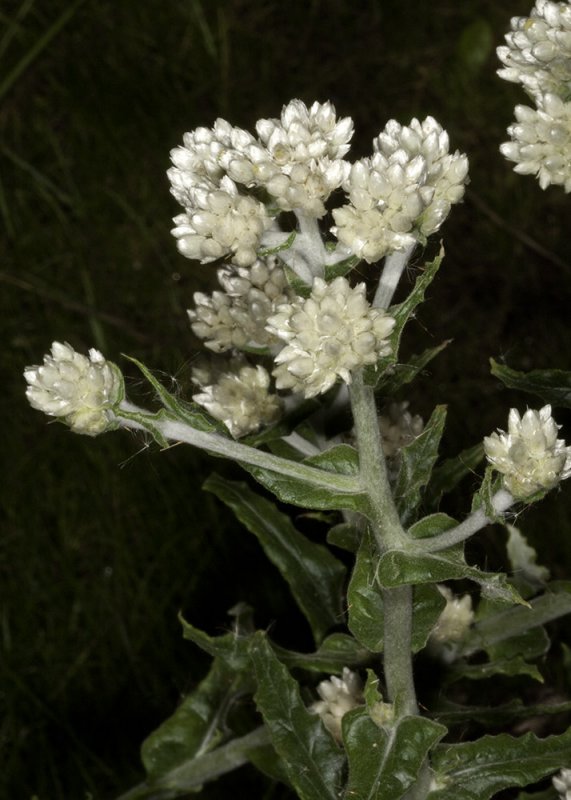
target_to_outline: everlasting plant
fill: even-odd
[[[239,463],[250,480],[235,481],[212,474],[203,487],[232,509],[283,575],[312,632],[315,647],[308,653],[289,650],[255,627],[250,608],[235,606],[232,632],[213,637],[182,619],[184,636],[213,657],[210,672],[142,747],[146,778],[122,798],[180,798],[248,762],[304,800],[489,799],[508,787],[528,787],[553,776],[549,797],[570,797],[571,728],[543,738],[514,732],[514,721],[571,711],[570,698],[527,707],[515,697],[485,705],[486,693],[465,689],[495,676],[543,680],[537,663],[550,646],[544,624],[571,611],[571,582],[553,582],[520,531],[511,524],[515,512],[536,501],[571,475],[571,449],[562,438],[547,395],[541,409],[509,410],[507,431],[492,432],[479,444],[449,460],[437,463],[447,409],[439,405],[425,421],[411,410],[403,392],[443,346],[431,347],[404,362],[399,355],[401,336],[442,263],[443,249],[433,239],[468,184],[468,158],[450,147],[447,133],[432,116],[403,125],[391,120],[374,140],[370,157],[348,161],[353,120],[338,117],[332,103],[290,101],[277,118],[259,120],[254,134],[221,120],[187,134],[171,155],[170,190],[182,208],[173,231],[180,254],[217,271],[218,291],[195,294],[189,322],[209,353],[193,365],[194,395],[185,399],[171,394],[142,363],[135,362],[154,389],[159,410],[142,409],[126,396],[120,369],[94,349],[87,357],[56,341],[43,365],[26,368],[29,403],[78,432],[92,436],[114,428],[147,432],[163,447],[179,441]],[[543,188],[550,183],[571,187],[568,96],[571,83],[571,5],[538,0],[529,18],[513,20],[507,46],[499,49],[503,78],[523,84],[537,108],[517,107],[511,142],[501,148],[519,172],[536,173]],[[494,522],[509,533],[506,555],[514,574],[488,572],[465,559],[464,543]],[[486,458],[487,467],[467,513],[460,522],[438,510],[443,497]],[[321,543],[305,537],[287,514],[288,505],[311,510],[333,524]],[[494,371],[507,385],[534,390],[537,380],[494,363]],[[418,703],[418,664],[441,677],[441,684]],[[411,292],[396,304],[392,299],[414,252],[417,276]]]

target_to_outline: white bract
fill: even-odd
[[[234,438],[239,438],[279,419],[282,408],[281,401],[277,395],[270,393],[270,377],[267,371],[261,366],[254,367],[245,365],[240,367],[236,372],[226,372],[219,375],[216,381],[210,385],[203,384],[208,378],[204,371],[193,372],[193,379],[201,384],[201,391],[193,396],[194,401],[205,408],[213,417],[223,422]]]
[[[268,319],[268,330],[287,344],[275,358],[277,366],[273,372],[278,389],[291,389],[296,392],[301,392],[308,398],[327,391],[339,377],[350,385],[352,371],[366,365],[376,363],[379,357],[390,353],[391,347],[387,339],[394,327],[396,321],[380,309],[371,308],[365,297],[366,286],[362,283],[353,288],[345,278],[339,277],[329,284],[319,278],[315,278],[310,296],[306,300],[300,297],[289,303],[278,306],[277,313]]]
[[[537,564],[537,553],[534,548],[529,545],[526,539],[518,528],[506,523],[506,528],[508,532],[507,553],[514,576],[518,580],[530,581],[533,584],[543,584],[549,579],[550,575],[549,570],[545,567]]]
[[[223,352],[233,348],[242,349],[265,349],[276,345],[279,341],[266,330],[267,320],[280,304],[287,302],[294,295],[288,286],[284,271],[275,258],[259,259],[249,268],[230,267],[221,269],[217,273],[218,281],[224,291],[214,291],[210,296],[200,292],[194,294],[195,308],[188,310],[192,329],[199,338],[204,339],[207,347],[216,352]]]
[[[554,787],[560,796],[561,800],[571,800],[571,769],[565,768],[560,770],[560,772],[551,779]]]
[[[484,438],[484,447],[488,460],[497,471],[504,475],[504,486],[515,498],[525,498],[541,490],[549,490],[571,475],[571,447],[567,447],[565,441],[557,438],[559,427],[551,415],[551,405],[546,405],[538,411],[528,409],[522,418],[516,409],[511,409],[508,418],[508,432],[500,431]]]
[[[550,0],[537,0],[528,17],[514,17],[511,21],[511,32],[505,36],[507,44],[496,49],[498,56],[505,66],[497,74],[505,80],[521,84],[532,98],[544,92],[554,93],[562,97],[568,96],[571,89],[571,6],[565,2],[557,3]]]
[[[321,699],[310,706],[309,711],[320,716],[325,726],[338,742],[342,742],[342,719],[345,714],[355,708],[364,704],[361,680],[357,674],[344,666],[341,678],[333,675],[329,680],[322,681],[317,687],[317,691]]]
[[[123,378],[118,368],[106,360],[97,349],[89,349],[89,358],[77,352],[68,344],[53,342],[50,354],[45,355],[43,366],[29,366],[23,374],[28,384],[26,395],[32,407],[48,415],[62,419],[74,432],[94,436],[113,427],[112,409],[123,397]]]
[[[344,186],[350,203],[332,211],[335,224],[332,230],[336,237],[356,255],[370,263],[377,261],[391,251],[405,250],[419,240],[438,230],[450,211],[451,205],[462,200],[468,173],[467,156],[457,153],[450,155],[448,135],[432,117],[427,117],[423,122],[413,119],[407,128],[391,119],[373,143],[375,154],[354,163]]]

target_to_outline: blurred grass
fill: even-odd
[[[412,408],[427,416],[435,402],[450,402],[450,423],[443,449],[452,454],[504,422],[508,405],[534,401],[507,393],[489,376],[487,356],[504,356],[514,368],[571,367],[568,313],[571,297],[571,268],[566,221],[569,201],[558,188],[542,193],[533,179],[515,176],[498,152],[515,103],[526,102],[522,91],[495,78],[495,51],[512,15],[528,13],[530,0],[499,4],[491,1],[319,0],[281,4],[269,0],[51,1],[4,2],[0,15],[0,218],[3,230],[0,265],[4,390],[1,396],[2,429],[0,673],[0,797],[52,800],[111,797],[139,778],[138,744],[201,676],[207,662],[180,638],[177,610],[213,631],[226,624],[225,610],[241,598],[255,605],[260,626],[277,622],[277,635],[295,637],[297,618],[286,615],[288,596],[254,544],[198,487],[210,468],[208,459],[178,447],[163,453],[119,432],[94,441],[74,436],[27,407],[23,394],[22,367],[39,361],[53,339],[69,341],[77,350],[97,346],[113,361],[131,353],[177,381],[184,393],[195,347],[184,315],[194,290],[209,287],[212,272],[179,258],[168,230],[175,210],[165,176],[169,152],[185,130],[212,123],[218,114],[248,128],[261,116],[275,116],[289,98],[331,100],[357,123],[353,155],[364,155],[386,119],[433,115],[450,131],[452,145],[470,154],[472,182],[465,200],[442,229],[448,258],[407,341],[410,352],[451,337],[455,340],[411,394]],[[565,487],[526,517],[523,527],[542,544],[542,559],[562,578],[571,565],[570,500]],[[204,797],[221,797],[241,784],[260,794],[263,785],[245,770],[204,791]],[[135,391],[146,391],[130,367],[123,362]]]

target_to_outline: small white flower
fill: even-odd
[[[571,769],[563,768],[557,775],[552,776],[552,782],[554,787],[559,794],[561,800],[571,800]]]
[[[233,348],[242,349],[265,349],[276,345],[280,341],[266,330],[266,324],[270,315],[274,313],[278,305],[285,303],[292,296],[283,269],[274,257],[263,260],[257,260],[249,269],[231,266],[218,271],[218,280],[224,291],[214,291],[210,296],[199,292],[194,294],[195,308],[188,311],[192,329],[199,338],[204,339],[207,347],[219,353]]]
[[[456,642],[462,639],[474,621],[474,614],[471,597],[467,594],[461,597],[455,596],[449,588],[444,585],[437,585],[437,589],[446,600],[446,605],[430,635],[431,643],[440,644]]]
[[[357,674],[344,666],[341,678],[333,675],[329,680],[322,681],[317,687],[317,691],[321,699],[313,703],[309,708],[309,712],[320,716],[325,726],[338,742],[342,742],[342,718],[348,712],[364,704],[361,680]]]
[[[123,397],[123,380],[120,371],[114,364],[107,362],[101,353],[95,349],[89,349],[89,358],[77,352],[67,344],[53,342],[50,355],[44,355],[44,365],[28,367],[23,374],[29,386],[25,392],[32,407],[49,415],[60,418],[69,425],[74,432],[94,436],[113,427],[111,408]]]
[[[262,235],[265,229],[270,226],[272,221],[266,212],[264,205],[252,197],[240,194],[234,182],[229,177],[222,177],[218,188],[215,184],[205,182],[192,188],[186,212],[174,218],[175,227],[171,232],[177,239],[177,248],[185,257],[207,263],[231,254],[237,266],[249,266],[255,262]]]
[[[484,438],[484,447],[488,460],[497,471],[504,475],[504,486],[515,498],[525,498],[541,490],[549,490],[571,475],[571,447],[567,447],[564,440],[557,438],[559,427],[551,415],[551,405],[546,405],[538,411],[528,409],[522,418],[516,409],[510,409],[508,421],[508,432],[500,431]]]
[[[419,239],[436,231],[446,218],[452,205],[462,199],[468,171],[467,157],[459,153],[449,154],[448,135],[433,118],[428,117],[422,123],[413,118],[409,127],[405,127],[393,120],[389,121],[384,129],[374,141],[375,154],[354,163],[344,186],[350,203],[332,211],[335,225],[331,230],[335,236],[356,255],[370,263],[374,263],[391,251],[407,249]]]
[[[424,420],[418,415],[413,415],[407,410],[409,405],[407,401],[391,403],[388,407],[387,414],[379,416],[379,426],[381,433],[384,454],[389,458],[397,456],[400,450],[413,442],[422,432],[424,428]]]
[[[346,383],[351,383],[351,371],[372,363],[390,352],[390,345],[387,339],[395,324],[395,320],[380,309],[371,308],[365,297],[366,288],[363,282],[352,289],[346,278],[338,277],[329,284],[319,278],[315,278],[310,296],[306,299],[299,298],[295,301],[278,306],[277,313],[268,319],[268,331],[288,344],[275,357],[277,366],[274,372],[277,388],[302,392],[308,398],[327,391],[339,377]]]
[[[270,376],[263,367],[240,366],[237,371],[222,373],[213,385],[204,385],[207,377],[202,370],[193,375],[193,380],[201,385],[202,392],[193,395],[193,400],[204,408],[215,418],[223,422],[234,438],[238,438],[276,421],[280,417],[282,406],[280,398],[269,392]]]
[[[538,108],[534,109],[521,105],[515,107],[516,122],[507,129],[512,141],[501,145],[500,150],[507,159],[516,163],[514,171],[521,174],[534,174],[538,179],[542,190],[551,184],[564,186],[565,193],[571,191],[571,102],[565,102],[555,95],[547,94],[538,97]]]
[[[498,75],[508,81],[520,83],[532,97],[544,92],[554,93],[562,97],[568,95],[571,88],[571,8],[568,3],[557,3],[550,0],[537,0],[529,17],[514,17],[511,21],[511,32],[505,36],[507,45],[497,48],[498,57],[506,66],[498,71]]]

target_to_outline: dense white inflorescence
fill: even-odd
[[[204,339],[207,347],[216,352],[223,352],[232,349],[242,349],[257,350],[281,346],[281,342],[266,329],[267,320],[276,310],[277,306],[293,298],[293,292],[288,286],[284,271],[275,258],[259,259],[249,268],[229,267],[220,269],[217,275],[219,283],[224,291],[214,291],[210,296],[200,292],[194,294],[195,307],[188,311],[192,329],[199,338]]]
[[[201,391],[193,396],[193,400],[204,408],[215,418],[223,422],[235,439],[256,431],[261,427],[277,421],[282,413],[282,403],[278,396],[270,392],[270,374],[261,366],[242,365],[235,371],[224,372],[216,376],[216,380],[207,386],[206,381],[211,380],[204,369],[193,371],[193,380],[201,385]]]
[[[424,420],[418,415],[413,415],[408,411],[409,401],[391,403],[386,410],[386,413],[379,416],[379,425],[381,433],[383,450],[386,458],[396,457],[400,450],[413,442],[424,430]]]
[[[504,475],[504,486],[515,498],[525,498],[541,490],[549,490],[571,475],[571,447],[567,447],[565,441],[557,438],[559,427],[551,415],[551,405],[546,405],[538,411],[528,409],[522,417],[516,409],[510,409],[508,421],[508,432],[500,431],[484,438],[484,447],[488,460],[497,471]]]
[[[123,396],[123,378],[118,368],[106,360],[97,349],[89,349],[89,358],[77,352],[67,343],[53,342],[50,354],[45,355],[43,365],[28,367],[23,374],[28,384],[26,395],[32,407],[67,423],[74,432],[94,436],[113,427],[111,409]]]
[[[552,184],[564,186],[565,193],[571,191],[571,103],[565,102],[555,95],[548,94],[538,97],[538,105],[536,109],[521,105],[515,107],[516,122],[507,129],[512,140],[501,145],[500,150],[507,159],[516,163],[513,171],[523,174],[532,174],[536,176],[542,189]]]
[[[339,277],[329,284],[319,278],[315,278],[310,296],[306,300],[300,297],[289,303],[278,306],[277,312],[268,319],[268,331],[287,344],[275,358],[277,366],[274,372],[277,389],[288,389],[302,393],[309,398],[325,392],[340,378],[347,383],[351,383],[351,372],[363,366],[376,363],[379,357],[390,353],[391,347],[388,338],[395,324],[394,319],[381,310],[372,308],[366,300],[364,283],[352,288],[345,278]]]
[[[446,600],[446,605],[430,635],[432,643],[442,644],[448,642],[456,642],[462,639],[474,621],[475,616],[470,595],[466,594],[460,597],[453,594],[451,590],[445,585],[437,585],[438,590]]]
[[[554,787],[560,796],[561,800],[571,800],[571,769],[564,768],[560,770],[560,772],[551,779]]]
[[[317,686],[317,691],[321,699],[310,706],[309,711],[320,716],[325,726],[338,742],[342,742],[342,718],[348,712],[359,706],[364,704],[361,681],[358,675],[346,667],[342,671],[342,677],[333,676],[328,680],[323,681]]]

